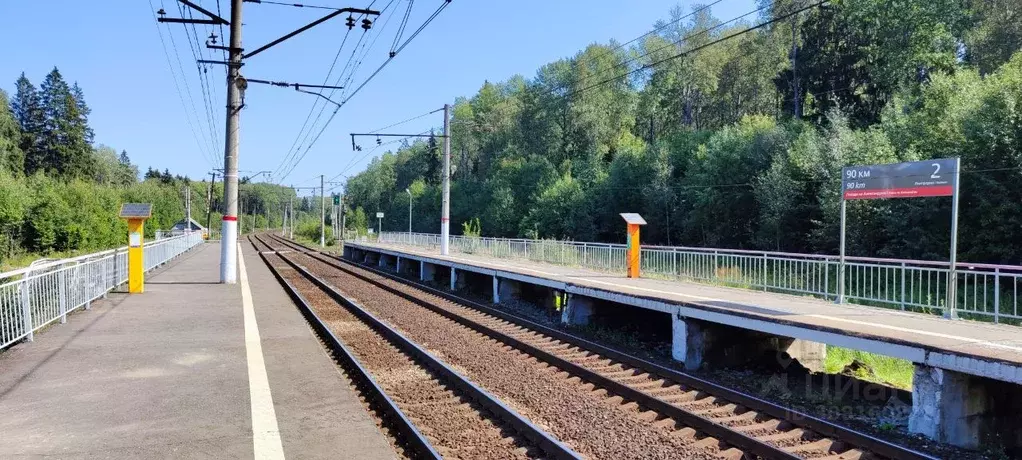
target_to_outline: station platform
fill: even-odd
[[[94,302],[91,310],[69,316],[67,324],[55,325],[36,335],[34,342],[20,344],[0,354],[0,457],[5,458],[396,458],[394,451],[284,291],[251,246],[243,243],[238,285],[219,285],[219,244],[203,244],[146,277],[145,294],[110,293],[105,300]]]
[[[562,324],[587,324],[591,315],[626,306],[666,313],[664,320],[672,323],[672,357],[691,370],[709,365],[726,366],[727,358],[753,359],[775,352],[779,364],[786,366],[792,357],[811,370],[823,370],[828,344],[907,360],[914,364],[911,414],[908,418],[908,431],[959,446],[977,449],[991,438],[1015,447],[1022,444],[1022,327],[943,318],[929,315],[855,305],[840,305],[821,299],[679,281],[639,278],[578,268],[513,259],[499,259],[471,254],[438,255],[439,251],[387,243],[345,242],[343,256],[349,259],[407,273],[417,270],[421,280],[449,281],[452,290],[466,286],[466,273],[475,273],[473,282],[493,285],[475,287],[492,291],[494,304],[523,294],[523,283],[557,296],[566,294],[567,302],[562,311]]]
[[[424,261],[512,280],[531,282],[574,294],[651,309],[686,317],[872,352],[1022,385],[1022,327],[963,320],[949,320],[937,316],[855,305],[841,304],[808,297],[716,286],[691,282],[638,278],[578,268],[511,259],[498,259],[471,254],[457,253],[443,257],[436,251],[402,245],[348,242],[346,247],[384,253],[391,256]]]

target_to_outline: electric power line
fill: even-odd
[[[654,61],[616,76],[601,81],[566,94],[565,97],[576,95],[588,90],[614,81],[644,70],[652,68],[669,61],[695,53],[709,47],[762,28],[766,26],[789,18],[807,10],[818,7],[828,2],[830,0],[823,0],[798,9],[789,13],[779,16],[709,42],[691,49],[683,51],[677,54]]]
[[[186,93],[194,115],[195,115],[199,133],[202,137],[204,142],[208,143],[210,148],[207,154],[213,159],[212,165],[219,165],[219,162],[216,160],[217,156],[213,154],[216,150],[212,141],[212,133],[207,134],[202,128],[202,124],[199,119],[190,87],[179,52],[176,46],[176,41],[173,34],[170,30],[168,25],[168,33],[172,47],[173,53],[177,61],[184,85]],[[201,75],[200,82],[201,84]],[[186,33],[187,36],[187,28]]]
[[[290,3],[280,2],[268,0],[242,0],[247,3],[268,4],[278,6],[283,6],[301,8],[319,9],[332,10],[336,11],[342,8],[317,5],[304,4],[296,3]]]
[[[207,72],[205,65],[199,63],[200,57],[205,58],[206,56],[202,51],[201,43],[196,32],[195,25],[191,24],[191,34],[189,34],[189,27],[185,24],[185,34],[189,44],[189,48],[196,63],[196,69],[198,74],[201,92],[203,98],[211,139],[213,143],[213,152],[215,152],[215,146],[220,144],[219,137],[215,128],[213,102]],[[179,2],[178,6],[183,18],[185,11]],[[189,19],[194,19],[190,8],[187,12]]]
[[[397,122],[387,126],[374,130],[368,132],[368,134],[374,134],[380,131],[387,129],[422,118],[435,113],[443,110],[442,108],[427,112],[405,120]]]
[[[160,38],[162,48],[170,71],[173,79],[176,92],[179,96],[179,100],[185,113],[185,117],[193,138],[199,151],[212,169],[216,167],[216,162],[211,160],[210,152],[208,152],[200,141],[199,136],[196,132],[195,127],[192,122],[192,118],[189,114],[188,109],[181,91],[177,76],[164,40],[162,31],[158,23],[156,27]],[[151,11],[156,11],[151,0],[149,0]],[[194,115],[194,104],[191,114]],[[156,19],[155,12],[152,16]]]
[[[722,2],[724,0],[717,0],[713,2],[705,5],[699,6],[689,13],[653,29],[639,36],[617,46],[611,49],[620,49],[628,45],[658,32],[666,28],[674,25],[714,6]]]
[[[634,62],[644,58],[649,57],[659,52],[669,48],[678,46],[685,42],[702,35],[708,35],[713,31],[721,28],[730,24],[736,23],[751,15],[759,13],[771,7],[773,3],[767,3],[760,7],[703,29],[688,34],[673,42],[667,43],[660,46],[653,50],[647,51],[642,54],[630,57],[607,68],[601,69],[592,75],[586,76],[579,81],[581,83],[603,75],[613,71],[619,68],[623,68]],[[626,73],[624,77],[640,70],[644,70],[644,66],[634,71]],[[582,91],[574,91],[568,93],[566,96],[574,95]],[[569,89],[563,86],[550,91]],[[606,80],[600,84],[608,83]],[[614,79],[623,77],[619,76]]]
[[[326,104],[324,101],[311,125],[308,125],[308,116],[302,128],[296,136],[291,148],[278,167],[275,168],[274,175],[279,171],[283,176],[277,181],[281,181],[289,174],[297,164],[297,162],[293,162],[308,140],[314,129],[318,123],[326,109]],[[333,86],[347,86],[350,76],[346,80],[345,77],[349,70],[354,71],[352,64],[356,62],[355,57],[359,50],[360,46],[364,49],[368,33],[363,33],[358,42],[355,46],[347,62],[335,81]],[[390,7],[395,0],[391,0],[381,11],[383,15]],[[317,98],[310,109],[310,117],[316,106],[319,101]],[[332,89],[326,97],[330,98],[335,94],[336,90]],[[379,35],[389,22],[389,16],[385,22],[379,33]],[[360,57],[356,65],[360,65],[361,59]],[[341,47],[338,51],[338,56],[343,46],[343,42]],[[368,6],[371,7],[375,2],[375,0]],[[341,80],[345,80],[343,85],[341,85]],[[308,131],[305,130],[307,125]]]
[[[353,156],[345,168],[340,171],[335,177],[341,176],[357,164],[381,147],[392,144],[406,141],[409,139],[424,135],[433,131],[431,129],[416,134],[386,142],[378,144],[372,149],[364,154],[360,157]]]
[[[407,24],[414,4],[414,0],[408,0],[408,6],[404,16],[397,32],[395,35],[395,38],[390,51],[390,55],[396,54],[396,48],[402,37]]]
[[[370,82],[387,64],[393,60],[396,55],[403,49],[430,23],[444,10],[451,0],[445,0],[440,6],[411,36],[400,45],[396,51],[387,58],[382,65],[378,68],[357,87],[342,100],[338,106],[332,113],[329,119],[325,122],[320,131],[307,146],[304,152],[296,160],[287,172],[282,176],[281,180],[287,177],[290,172],[294,170],[315,144],[333,119],[334,119],[340,108],[345,104]],[[348,88],[348,84],[344,84],[345,88]],[[382,31],[377,37],[382,36]]]
[[[291,153],[295,148],[301,135],[305,130],[319,100],[317,98],[312,104],[299,132],[296,136],[284,160],[274,171],[274,175],[287,160],[287,158],[293,154]],[[350,34],[351,28],[345,34],[324,80],[323,85],[327,84]]]

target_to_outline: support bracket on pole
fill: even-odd
[[[188,0],[177,0],[181,3],[209,18],[210,19],[196,19],[174,18],[166,18],[166,12],[161,8],[157,13],[159,16],[156,21],[163,23],[203,24],[220,25],[230,25],[230,22]]]

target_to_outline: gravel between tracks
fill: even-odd
[[[469,459],[518,459],[533,458],[542,453],[534,448],[530,449],[531,443],[490,419],[489,412],[449,389],[430,372],[416,363],[349,312],[337,304],[324,292],[282,262],[278,261],[272,265],[281,268],[281,273],[308,301],[317,315],[354,354],[384,390],[434,446],[444,458]]]
[[[586,385],[562,372],[398,296],[381,290],[371,284],[305,255],[289,254],[294,260],[359,302],[370,311],[500,398],[511,407],[583,455],[592,458],[623,459],[714,458],[717,444],[701,445],[691,436],[691,430],[677,430],[670,419],[651,425],[633,405],[621,405],[618,398],[606,398],[600,390],[593,392],[591,385]]]

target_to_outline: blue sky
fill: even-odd
[[[111,0],[89,3],[67,0],[0,2],[0,42],[6,43],[0,55],[0,87],[11,94],[22,70],[36,86],[55,65],[68,81],[77,81],[84,89],[98,143],[126,150],[143,171],[150,166],[199,179],[223,159],[224,75],[220,66],[208,70],[216,145],[212,137],[198,76],[183,25],[156,25],[150,5],[167,10],[169,16],[180,16],[172,0]],[[297,185],[318,185],[318,174],[334,176],[351,164],[348,175],[363,169],[371,158],[352,152],[349,132],[371,131],[442,106],[460,96],[472,96],[485,80],[499,81],[517,73],[531,78],[541,65],[574,54],[588,44],[628,40],[649,30],[656,20],[667,18],[676,0],[625,2],[606,0],[553,1],[549,0],[491,1],[454,0],[421,34],[341,109],[319,140],[282,183]],[[252,172],[278,169],[294,142],[316,97],[285,89],[252,84],[247,92],[242,118],[240,170]],[[249,78],[321,84],[346,32],[343,18],[336,18],[248,60],[242,73]],[[325,10],[245,3],[243,45],[250,50],[326,14]],[[374,26],[382,34],[352,78],[355,87],[385,60],[408,1],[396,0]],[[754,9],[753,0],[725,0],[712,9],[717,18],[728,19]],[[415,0],[406,36],[437,8],[443,0]],[[442,122],[436,114],[393,128],[402,132],[418,133]],[[335,74],[346,64],[362,31],[356,27],[342,51]],[[354,3],[337,0],[308,0],[308,4],[364,7],[370,0]],[[196,33],[201,41],[209,34],[208,26],[198,26]],[[202,6],[215,11],[217,0],[200,0]],[[229,19],[228,0],[220,0],[224,16]],[[171,65],[165,55],[158,30],[162,31]],[[390,0],[376,0],[375,9],[386,5]],[[176,91],[171,66],[182,92]],[[333,109],[331,105],[320,120],[321,124]],[[362,145],[371,146],[375,141],[366,138]]]

